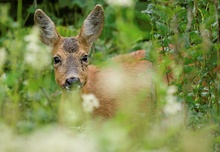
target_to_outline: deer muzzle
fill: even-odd
[[[77,91],[82,87],[82,83],[81,83],[79,78],[75,77],[69,77],[71,78],[67,78],[64,85],[63,86],[64,89],[68,91]]]

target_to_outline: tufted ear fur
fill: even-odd
[[[34,17],[34,21],[36,26],[40,28],[40,37],[42,42],[47,45],[52,46],[60,39],[60,35],[57,33],[56,28],[54,24],[50,18],[40,9],[37,9],[35,12]]]
[[[80,40],[87,43],[87,45],[91,45],[100,35],[102,31],[104,22],[104,13],[103,9],[101,5],[96,5],[94,9],[92,11],[84,21],[83,25],[78,36]]]

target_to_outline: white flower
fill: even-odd
[[[36,132],[30,136],[28,136],[27,140],[22,141],[27,142],[22,145],[23,152],[71,152],[95,152],[97,148],[96,147],[95,142],[94,142],[88,137],[87,136],[83,137],[78,136],[77,133],[74,137],[68,130],[63,130],[54,128],[54,129],[47,130],[43,130]]]
[[[133,4],[133,0],[106,0],[109,5],[119,6],[126,7],[131,7]]]
[[[0,68],[3,66],[6,60],[7,54],[5,48],[0,48]]]
[[[7,79],[7,75],[4,73],[3,73],[0,78],[0,80],[6,80]]]
[[[175,86],[172,86],[168,87],[166,100],[167,102],[167,104],[165,105],[163,110],[165,114],[170,115],[176,114],[177,112],[181,111],[182,107],[181,103],[177,102],[176,96],[173,94],[175,94],[177,90]]]
[[[93,112],[94,109],[99,107],[99,102],[95,95],[93,94],[83,94],[82,97],[83,101],[82,103],[84,111],[89,113]]]
[[[34,27],[31,32],[31,34],[24,37],[24,40],[28,42],[33,42],[37,43],[39,40],[38,35],[39,29],[35,27]]]
[[[0,140],[0,151],[3,152],[7,152],[11,151],[12,152],[16,151],[21,152],[97,152],[98,147],[94,139],[93,140],[90,136],[84,135],[86,136],[81,136],[81,133],[76,133],[73,134],[72,130],[67,130],[64,126],[59,128],[57,128],[50,126],[45,127],[40,130],[34,132],[26,136],[22,135],[21,136],[14,133],[12,129],[2,124],[0,124],[0,129],[1,133]]]
[[[35,27],[34,27],[29,35],[25,36],[24,39],[27,43],[28,42],[26,46],[26,53],[24,59],[26,63],[33,67],[33,68],[38,70],[47,65],[50,64],[51,61],[50,56],[49,48],[45,46],[45,45],[41,43],[38,37],[39,37],[39,33],[38,35],[39,30]]]

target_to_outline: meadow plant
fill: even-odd
[[[24,61],[28,64],[33,68],[37,70],[39,70],[48,65],[51,63],[50,56],[50,52],[49,48],[43,45],[41,45],[41,43],[39,39],[39,29],[35,27],[33,27],[33,28],[28,35],[24,37],[25,42],[27,42],[25,50],[26,50],[25,54]]]
[[[6,60],[7,54],[5,48],[0,48],[0,57],[1,55],[0,62],[0,66],[1,68],[4,64]]]
[[[100,2],[104,6],[106,18],[104,30],[102,36],[92,47],[91,61],[103,68],[110,66],[119,70],[110,76],[108,80],[103,80],[107,87],[112,87],[112,93],[125,84],[119,82],[117,78],[123,74],[118,67],[110,62],[102,62],[119,53],[127,53],[137,49],[143,49],[147,51],[146,58],[154,64],[155,70],[151,74],[153,78],[152,95],[153,102],[147,106],[140,102],[134,102],[143,97],[141,92],[133,98],[124,97],[121,107],[113,118],[106,119],[91,116],[90,111],[98,105],[97,99],[91,94],[80,97],[78,92],[73,92],[71,97],[67,98],[63,113],[64,123],[61,128],[58,124],[59,103],[61,99],[60,88],[56,85],[50,58],[50,49],[41,44],[38,38],[38,30],[34,27],[23,27],[24,22],[22,18],[21,1],[19,1],[18,17],[16,21],[9,15],[10,5],[0,5],[0,113],[0,151],[9,152],[13,151],[20,152],[36,152],[40,151],[57,152],[70,151],[85,152],[110,151],[169,152],[173,151],[184,152],[198,151],[203,152],[212,151],[216,152],[220,150],[219,113],[219,65],[220,38],[219,33],[219,4],[218,0],[210,1],[206,0],[202,1],[160,1],[143,2],[126,0],[118,2],[114,1],[104,1]],[[71,3],[60,2],[64,6],[73,7],[77,6],[86,11],[93,8],[89,4],[99,2],[94,0],[85,4],[85,8],[81,1],[75,1]],[[76,33],[77,29],[71,29],[61,26],[56,29],[66,37]],[[57,5],[45,11],[59,12]],[[147,27],[146,31],[140,28],[139,23]],[[164,80],[164,75],[170,78],[167,84]],[[46,9],[46,4],[38,6]],[[61,21],[61,16],[53,16]],[[76,18],[82,15],[74,14]],[[169,77],[171,73],[173,77]]]

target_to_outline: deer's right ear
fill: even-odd
[[[34,17],[34,21],[36,26],[40,28],[40,37],[42,42],[47,45],[52,46],[60,39],[60,35],[57,33],[56,28],[54,24],[50,18],[40,9],[37,9],[35,12]]]

